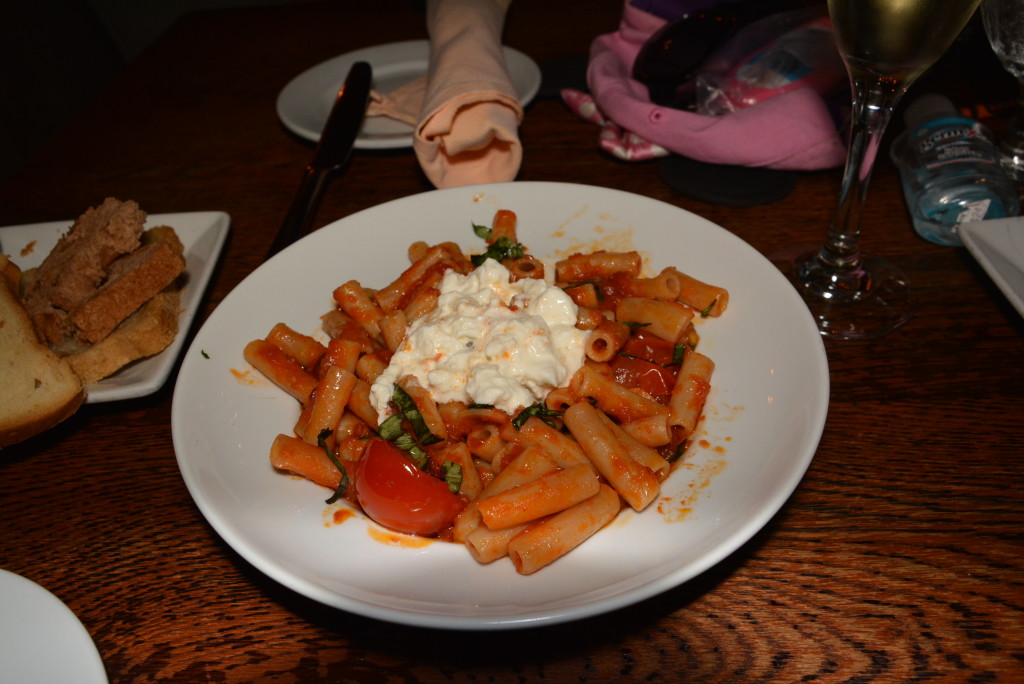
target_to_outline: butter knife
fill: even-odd
[[[363,120],[368,103],[373,71],[367,62],[356,62],[351,68],[342,87],[339,92],[323,129],[311,162],[306,166],[298,189],[288,212],[267,254],[267,259],[308,233],[311,227],[324,192],[330,181],[346,165]]]

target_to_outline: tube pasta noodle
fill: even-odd
[[[636,276],[640,274],[641,262],[640,255],[636,252],[627,252],[623,253],[602,251],[589,254],[574,254],[556,264],[556,279],[561,282],[572,283],[598,279],[621,274]]]
[[[358,343],[351,340],[337,339],[332,339],[328,342],[322,362],[319,366],[321,373],[332,366],[336,366],[355,373],[361,354],[361,347]]]
[[[728,306],[728,292],[723,288],[707,284],[694,278],[673,269],[673,274],[679,279],[680,287],[677,298],[688,305],[701,312],[706,316],[717,317],[722,315]]]
[[[605,362],[612,360],[619,352],[630,336],[629,326],[619,321],[636,319],[618,317],[618,320],[603,319],[592,331],[586,341],[585,350],[587,357],[594,361]]]
[[[503,264],[510,272],[512,282],[525,278],[544,279],[544,267],[542,262],[531,256],[526,256],[520,258],[503,260]]]
[[[333,296],[340,309],[372,336],[380,337],[379,319],[384,315],[379,306],[371,299],[370,294],[355,280],[344,283],[334,290]]]
[[[410,324],[437,308],[442,277],[450,270],[465,276],[488,256],[501,261],[514,281],[524,278],[545,279],[545,264],[518,245],[516,213],[498,209],[489,227],[473,226],[486,243],[486,257],[468,257],[456,243],[416,241],[407,247],[408,267],[378,290],[354,280],[339,283],[331,294],[335,307],[322,316],[320,333],[305,334],[282,322],[243,349],[244,360],[301,404],[292,434],[279,434],[269,449],[273,469],[298,474],[359,506],[358,495],[345,485],[349,474],[357,472],[371,437],[394,439],[421,468],[456,490],[462,509],[439,538],[463,543],[479,564],[508,558],[518,573],[529,575],[560,558],[612,521],[625,505],[639,511],[649,508],[695,433],[711,388],[714,361],[696,351],[700,319],[724,315],[728,302],[727,289],[700,281],[671,266],[645,278],[642,259],[638,252],[575,253],[556,262],[549,276],[577,306],[575,328],[587,331],[581,354],[585,362],[531,406],[509,412],[463,400],[439,399],[412,374],[396,378],[393,401],[399,412],[383,423],[371,398],[371,384],[387,370],[392,356],[405,343]]]
[[[660,413],[669,413],[669,408],[660,404],[652,399],[643,396],[617,383],[612,379],[599,373],[591,367],[585,365],[580,368],[572,378],[570,389],[577,397],[593,399],[601,410],[614,416],[622,422],[628,422]]]
[[[507,552],[519,574],[531,574],[552,562],[580,544],[610,522],[620,511],[619,495],[609,486],[602,484],[596,495],[513,537],[507,544]]]
[[[353,373],[337,366],[331,366],[324,373],[314,392],[310,405],[310,409],[305,431],[305,442],[316,445],[319,435],[326,429],[332,434],[328,439],[329,446],[335,446],[335,436],[357,379]]]
[[[299,333],[283,323],[277,323],[266,336],[266,341],[277,347],[285,354],[291,357],[305,368],[313,367],[328,350],[325,346],[310,336]]]
[[[695,352],[688,354],[681,367],[670,397],[670,421],[681,428],[687,436],[694,431],[710,389],[710,380],[714,367],[713,361],[704,355]]]
[[[693,311],[679,303],[632,296],[621,299],[616,306],[616,318],[620,321],[629,321],[645,326],[648,331],[662,339],[672,342],[676,342],[682,337],[693,318]]]
[[[651,469],[635,461],[618,438],[606,416],[599,410],[587,402],[580,402],[565,412],[566,425],[600,472],[625,501],[637,511],[643,510],[652,502],[659,492],[659,482]]]
[[[657,276],[649,278],[635,278],[623,283],[623,291],[628,295],[664,301],[674,301],[679,298],[679,294],[682,288],[682,283],[678,271],[670,267],[662,270]]]
[[[378,324],[385,345],[389,351],[394,352],[403,340],[408,323],[407,318],[403,310],[398,309],[386,314],[379,319]]]

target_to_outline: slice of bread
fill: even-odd
[[[173,283],[186,265],[181,251],[166,243],[157,242],[142,246],[137,250],[113,262],[110,267],[108,280],[100,287],[71,314],[70,319],[76,330],[77,338],[88,343],[100,342],[113,332],[115,328],[157,294]]]
[[[0,320],[0,387],[3,395],[0,404],[0,448],[20,442],[44,431],[63,421],[77,410],[85,398],[82,382],[67,362],[61,359],[39,340],[30,318],[17,292],[17,270],[5,255],[0,255]]]
[[[138,249],[147,214],[133,201],[122,202],[108,197],[99,207],[87,209],[61,238],[30,279],[22,284],[22,295],[27,309],[42,340],[51,346],[60,344],[75,334],[74,326],[68,319],[73,312],[95,293],[97,288],[107,279],[110,266],[115,260]],[[126,318],[130,311],[123,313]]]
[[[85,384],[93,383],[111,375],[132,361],[157,354],[170,345],[178,331],[178,322],[180,311],[180,290],[170,289],[156,295],[119,325],[111,334],[100,341],[70,353],[64,357]]]

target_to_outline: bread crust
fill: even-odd
[[[180,290],[170,290],[157,294],[121,324],[113,333],[97,343],[86,346],[63,357],[85,384],[94,383],[112,374],[133,361],[157,354],[170,345],[178,331],[180,308]]]
[[[68,316],[91,296],[107,277],[109,267],[117,259],[136,250],[140,245],[146,214],[134,201],[121,202],[113,198],[107,198],[100,206],[88,209],[76,220],[39,267],[24,292],[25,305],[43,341],[51,345],[59,344],[74,332]]]
[[[61,359],[38,339],[29,314],[17,294],[8,277],[0,277],[0,385],[3,389],[3,405],[0,409],[0,447],[5,447],[30,438],[64,421],[80,407],[85,398],[85,392],[81,381],[67,362]],[[6,256],[0,255],[0,270],[6,274],[9,262]]]
[[[168,244],[159,242],[143,246],[134,252],[119,259],[111,264],[109,279],[71,314],[71,322],[75,327],[77,338],[88,343],[98,343],[112,333],[114,329],[148,301],[171,284],[184,269],[185,263],[181,253]]]

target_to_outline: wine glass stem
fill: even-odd
[[[852,129],[838,207],[824,243],[819,250],[818,258],[834,269],[845,271],[857,271],[861,258],[859,248],[861,218],[872,169],[884,134],[894,109],[905,92],[908,85],[895,78],[864,74],[851,74],[853,83],[853,96]]]

